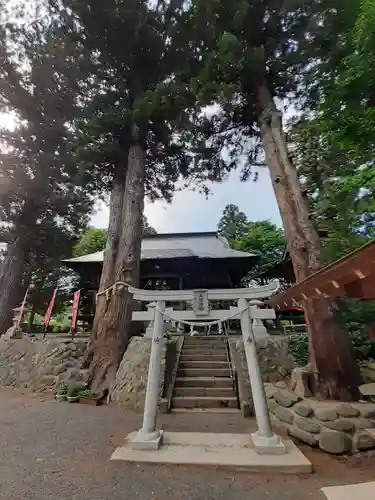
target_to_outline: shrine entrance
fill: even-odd
[[[238,320],[240,324],[250,382],[258,431],[250,435],[257,454],[281,455],[286,453],[286,448],[280,437],[273,433],[256,349],[256,337],[264,334],[264,327],[261,321],[265,319],[275,319],[274,310],[259,307],[262,299],[268,298],[279,289],[278,281],[265,286],[239,289],[205,290],[143,290],[128,286],[128,290],[135,300],[148,303],[148,311],[133,311],[133,321],[150,321],[148,333],[152,339],[143,422],[142,427],[131,440],[131,447],[136,450],[158,450],[163,442],[163,431],[157,428],[156,421],[159,396],[159,385],[165,325],[168,321],[177,325],[177,330],[181,330],[183,325],[188,325],[191,330],[201,327],[216,328],[219,334],[225,335],[226,329],[221,326],[231,320]],[[211,307],[214,302],[234,304],[225,309]],[[173,308],[174,304],[184,302],[186,306],[183,310]]]

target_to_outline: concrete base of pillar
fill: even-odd
[[[133,439],[131,441],[131,448],[135,450],[157,451],[162,444],[163,440],[163,430],[157,430],[152,433],[145,433],[141,430],[137,432]]]
[[[226,467],[232,470],[243,470],[255,472],[295,474],[302,473],[311,473],[312,467],[310,462],[290,440],[285,440],[286,453],[281,455],[262,455],[257,453],[252,440],[250,434],[195,433],[191,432],[180,433],[164,432],[163,443],[158,451],[133,449],[132,445],[136,433],[129,434],[123,446],[117,448],[111,456],[111,460],[138,463],[161,464],[172,464],[221,467]]]
[[[251,436],[256,453],[260,455],[282,455],[287,453],[286,446],[278,435],[274,434],[270,437],[266,437],[260,436],[258,432],[251,434]]]

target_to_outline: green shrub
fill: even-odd
[[[375,357],[375,341],[369,337],[367,333],[364,329],[361,329],[356,331],[350,332],[350,336],[354,349],[356,356],[359,361],[364,361]]]
[[[357,360],[359,361],[363,361],[375,358],[375,341],[368,336],[364,329],[358,329],[360,330],[349,332],[349,333]],[[292,355],[297,366],[305,366],[308,362],[308,339],[307,335],[290,335],[289,340],[288,338],[289,351]]]
[[[68,388],[67,395],[69,397],[75,397],[79,395],[80,390],[79,386],[77,386],[73,385]]]
[[[307,335],[290,335],[288,339],[289,352],[291,353],[297,366],[305,366],[308,362],[308,339]]]
[[[68,387],[66,383],[65,382],[61,382],[58,387],[56,391],[56,394],[59,395],[66,395],[68,392]]]

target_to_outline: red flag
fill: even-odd
[[[56,287],[53,292],[53,294],[47,310],[44,319],[44,325],[47,326],[48,326],[50,319],[56,296],[57,292],[58,289]]]
[[[26,302],[27,296],[29,291],[29,287],[28,287],[25,293],[25,295],[21,305],[18,320],[18,326],[19,326],[22,320],[23,313]]]
[[[80,298],[80,290],[79,290],[75,292],[74,293],[73,297],[72,312],[72,322],[71,326],[72,330],[74,330],[76,326],[78,311],[79,302]]]

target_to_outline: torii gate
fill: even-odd
[[[160,291],[139,289],[126,285],[130,294],[138,301],[153,303],[147,312],[133,311],[133,320],[138,321],[152,320],[153,324],[152,340],[142,428],[137,433],[132,442],[132,448],[140,450],[158,450],[162,443],[163,431],[156,428],[156,418],[158,405],[160,372],[162,357],[164,322],[165,318],[178,322],[187,322],[195,324],[204,324],[208,322],[219,324],[229,319],[240,319],[242,335],[246,357],[258,430],[251,435],[255,449],[258,454],[286,454],[286,448],[279,436],[273,433],[258,359],[252,322],[261,319],[275,319],[275,313],[273,309],[260,309],[251,306],[251,300],[267,298],[279,290],[279,281],[268,285],[250,288],[213,290],[182,290],[178,291],[164,290]],[[227,310],[210,310],[209,300],[220,301],[237,301],[237,307],[231,307]],[[193,310],[177,311],[172,308],[166,309],[166,302],[193,302]]]

